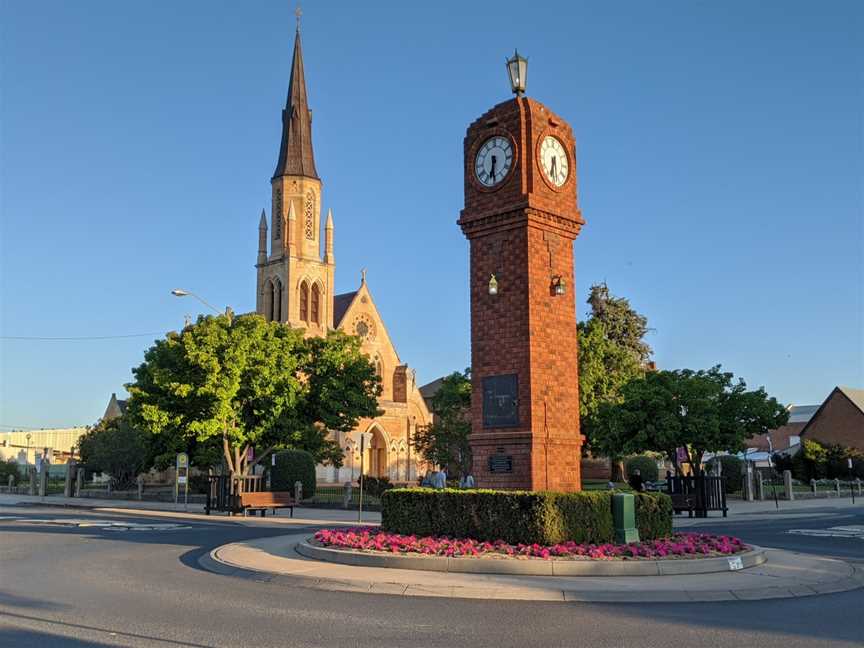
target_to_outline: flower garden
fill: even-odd
[[[677,533],[668,537],[628,544],[598,544],[567,541],[551,545],[510,543],[500,540],[494,542],[452,538],[444,536],[427,536],[405,535],[385,531],[377,527],[351,527],[320,530],[313,535],[316,543],[324,547],[394,554],[415,554],[429,556],[460,557],[586,560],[642,560],[706,558],[732,555],[746,551],[751,548],[736,537],[699,533]]]

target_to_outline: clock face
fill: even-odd
[[[569,165],[568,158],[563,145],[558,139],[552,136],[546,136],[542,141],[539,154],[541,166],[548,180],[556,187],[561,187],[567,180],[569,172]]]
[[[502,136],[493,136],[484,142],[477,152],[475,159],[475,174],[478,181],[486,187],[492,187],[502,182],[509,172],[513,162],[513,148],[510,140]]]

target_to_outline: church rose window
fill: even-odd
[[[301,282],[299,299],[300,313],[300,320],[308,322],[308,306],[309,294],[307,282]]]
[[[311,191],[307,194],[305,206],[305,237],[309,240],[314,240],[314,225],[313,221],[314,205],[314,192]]]

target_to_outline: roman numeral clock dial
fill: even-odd
[[[563,145],[558,139],[552,136],[546,136],[543,140],[541,144],[539,157],[541,166],[548,180],[556,187],[561,187],[566,182],[569,172],[569,165],[568,158]]]
[[[475,175],[478,181],[485,187],[492,187],[501,183],[507,176],[512,166],[513,160],[513,148],[509,139],[502,136],[493,136],[484,142],[477,152],[475,159]]]

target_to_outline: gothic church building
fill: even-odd
[[[362,348],[376,365],[383,387],[378,406],[384,413],[377,418],[361,420],[357,428],[349,434],[333,433],[344,452],[344,463],[341,469],[321,465],[316,468],[319,481],[340,483],[358,478],[361,468],[360,435],[365,433],[363,473],[378,477],[387,477],[392,481],[413,481],[426,467],[414,451],[412,441],[417,428],[431,423],[431,416],[416,384],[414,371],[400,360],[370,293],[364,271],[359,288],[354,292],[335,294],[334,220],[329,209],[323,229],[323,254],[322,249],[322,183],[316,168],[311,135],[311,112],[308,106],[299,25],[295,40],[287,101],[282,114],[282,136],[278,159],[272,181],[272,204],[269,228],[266,213],[262,211],[258,234],[256,312],[270,320],[305,329],[307,335],[325,336],[329,330],[337,329],[362,338]]]

